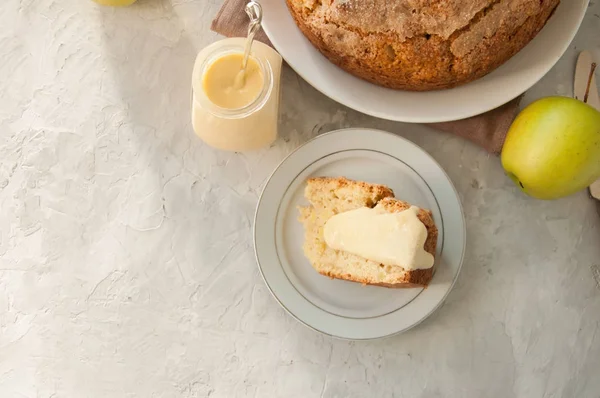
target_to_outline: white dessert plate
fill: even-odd
[[[562,0],[554,14],[543,29],[525,48],[496,70],[481,79],[453,89],[425,92],[412,92],[383,88],[350,75],[330,62],[316,50],[297,27],[287,8],[285,0],[260,0],[264,12],[263,26],[272,43],[291,67],[311,85],[333,100],[360,112],[384,119],[407,122],[426,123],[456,120],[474,116],[495,108],[519,96],[542,78],[561,57],[574,37],[584,16],[589,0]]]
[[[350,339],[374,339],[400,333],[418,324],[439,307],[451,289],[459,274],[465,249],[465,223],[459,198],[449,178],[438,164],[424,151],[410,141],[390,133],[367,129],[346,129],[323,134],[303,145],[287,157],[273,173],[264,188],[257,207],[254,226],[254,240],[257,262],[262,275],[273,296],[292,316],[313,329],[335,337]],[[303,254],[304,230],[298,219],[298,206],[309,205],[303,195],[306,179],[315,176],[347,177],[351,179],[386,185],[393,189],[396,197],[420,207],[430,209],[439,231],[434,278],[428,288],[391,289],[338,280],[332,280],[317,273]]]

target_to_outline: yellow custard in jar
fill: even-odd
[[[192,79],[193,92],[192,101],[192,124],[195,134],[212,147],[230,151],[245,151],[254,150],[268,146],[277,138],[282,58],[276,51],[263,43],[254,41],[245,71],[241,72],[246,38],[229,38],[209,45],[198,54],[194,68]]]
[[[232,53],[219,58],[208,67],[203,77],[203,88],[206,95],[212,103],[222,108],[231,109],[238,109],[246,106],[255,101],[263,89],[264,83],[264,79],[259,66],[253,58],[249,58],[245,70],[241,70],[241,66],[243,61],[243,54],[239,53]]]

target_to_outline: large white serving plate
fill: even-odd
[[[254,226],[254,238],[257,261],[265,282],[276,299],[290,314],[309,327],[332,336],[350,339],[369,339],[387,336],[404,331],[419,323],[439,307],[451,289],[459,273],[465,249],[465,223],[459,198],[447,175],[429,155],[413,143],[393,134],[367,129],[345,129],[321,135],[299,148],[284,160],[266,183],[257,208]],[[318,274],[303,255],[303,227],[298,221],[298,206],[308,205],[303,195],[306,179],[315,176],[343,176],[352,179],[387,185],[392,188],[398,198],[420,207],[430,209],[439,231],[434,278],[428,288],[390,289],[331,279]]]
[[[584,16],[589,0],[563,0],[543,30],[520,52],[499,68],[479,80],[453,89],[428,92],[412,92],[383,88],[354,77],[331,63],[315,49],[299,30],[288,11],[285,0],[260,0],[264,12],[263,26],[272,43],[291,67],[312,86],[334,100],[353,109],[373,116],[391,120],[420,123],[448,121],[462,119],[482,113],[497,107],[522,94],[544,76],[563,54],[574,37]]]

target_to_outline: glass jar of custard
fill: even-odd
[[[246,38],[232,38],[219,41],[205,48],[198,54],[194,67],[192,81],[193,92],[192,99],[192,123],[195,133],[208,144],[218,149],[234,151],[246,151],[268,146],[277,138],[277,131],[280,97],[280,85],[282,58],[275,50],[260,42],[254,42],[247,63],[244,74],[240,80],[239,74],[243,60]]]

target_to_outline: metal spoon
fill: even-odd
[[[247,38],[240,72],[235,77],[234,87],[239,89],[244,86],[245,82],[246,69],[255,34],[257,33],[261,26],[262,18],[262,9],[259,3],[253,0],[250,0],[245,7],[245,11],[250,19],[250,25],[249,23]]]
[[[262,9],[259,3],[253,0],[250,0],[245,7],[245,11],[249,18],[250,22],[248,29],[247,39],[244,54],[244,58],[242,64],[242,70],[245,70],[249,56],[252,44],[253,44],[255,34],[257,33],[261,26],[262,18]]]

